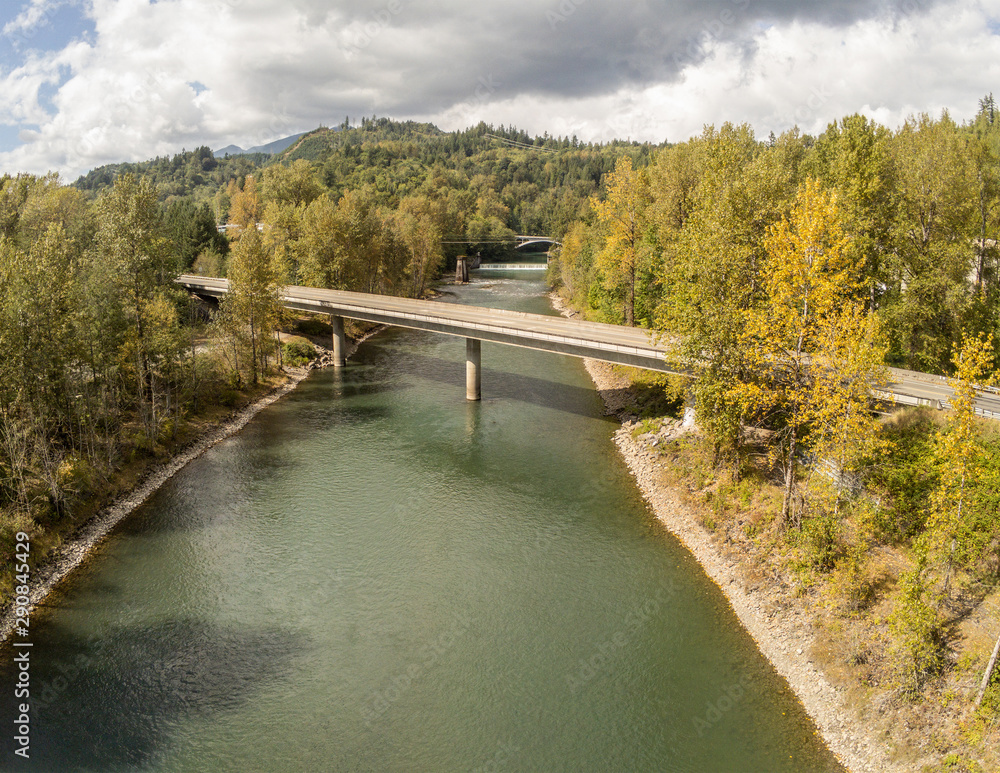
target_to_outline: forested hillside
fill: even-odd
[[[308,209],[311,228],[320,216],[319,210],[348,196],[360,218],[370,220],[359,228],[375,228],[399,232],[397,220],[417,218],[431,228],[442,245],[441,261],[450,266],[458,254],[480,252],[485,259],[509,256],[513,234],[533,234],[557,238],[580,216],[619,155],[625,152],[640,165],[648,163],[652,147],[634,144],[586,145],[574,139],[532,138],[518,129],[481,125],[463,132],[445,133],[430,125],[372,118],[353,129],[316,129],[277,156],[244,156],[215,160],[207,147],[169,159],[99,168],[76,182],[74,186],[89,192],[101,192],[123,171],[151,178],[165,207],[178,207],[172,219],[177,231],[195,231],[194,210],[205,224],[208,210],[219,224],[229,222],[232,192],[243,189],[248,176],[255,176],[263,223],[275,222],[284,242],[298,242]],[[297,258],[290,255],[286,280],[309,282],[308,276],[299,275]],[[210,273],[224,271],[225,263],[212,254],[199,268]],[[219,247],[197,239],[190,243],[223,254]],[[195,259],[185,250],[187,269]]]

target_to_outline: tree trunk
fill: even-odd
[[[792,511],[793,501],[792,503],[796,474],[796,465],[795,456],[797,452],[797,433],[793,426],[790,440],[788,461],[786,471],[785,489],[782,507],[782,512],[781,519],[783,524],[787,524]]]
[[[986,691],[989,686],[993,672],[996,666],[997,661],[1000,654],[1000,637],[999,635],[996,644],[993,650],[991,658],[988,664],[976,699],[975,706],[977,710],[983,701]]]

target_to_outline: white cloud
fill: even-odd
[[[71,0],[33,0],[12,20],[5,24],[0,35],[9,38],[30,38],[39,27],[44,26],[60,7],[68,4]]]
[[[988,26],[1000,11],[1000,0],[907,0],[915,11],[872,14],[873,4],[844,0],[824,5],[823,17],[783,0],[674,0],[670,15],[642,1],[614,8],[582,0],[460,3],[455,0],[385,0],[376,5],[355,0],[158,0],[89,0],[86,10],[96,32],[60,51],[29,54],[17,69],[0,73],[0,121],[24,128],[25,145],[0,153],[0,171],[60,171],[67,179],[101,163],[170,154],[202,144],[218,147],[234,142],[245,147],[352,116],[376,114],[433,121],[450,130],[482,120],[584,139],[682,140],[701,131],[703,123],[749,122],[763,135],[798,124],[805,132],[819,133],[829,121],[859,110],[894,128],[912,111],[952,109],[958,118],[972,117],[978,99],[999,82],[1000,40]],[[29,28],[60,0],[36,0],[13,22]],[[41,88],[57,89],[48,106],[38,97]],[[565,17],[553,27],[546,15],[553,10]]]

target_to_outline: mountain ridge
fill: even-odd
[[[310,132],[302,132],[297,134],[279,139],[266,144],[253,147],[248,149],[244,149],[239,146],[231,144],[223,148],[213,151],[214,158],[222,158],[228,155],[245,155],[255,153],[277,154],[283,151],[292,145],[298,140]]]

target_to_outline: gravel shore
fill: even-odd
[[[725,555],[711,534],[681,500],[677,491],[664,482],[658,470],[659,461],[652,442],[662,442],[670,436],[632,438],[633,418],[626,411],[624,391],[629,381],[615,373],[611,364],[585,359],[585,366],[606,405],[606,414],[617,416],[624,424],[615,434],[615,442],[656,517],[692,552],[708,576],[720,587],[740,621],[765,656],[794,691],[817,726],[829,748],[847,768],[855,773],[903,773],[913,768],[892,763],[883,745],[869,733],[868,728],[845,703],[841,693],[812,661],[810,655],[814,642],[811,617],[805,600],[790,599],[785,589],[762,590],[746,588],[738,563]],[[569,315],[561,300],[552,294],[553,304],[565,315]],[[668,430],[672,433],[687,431],[678,422]]]

